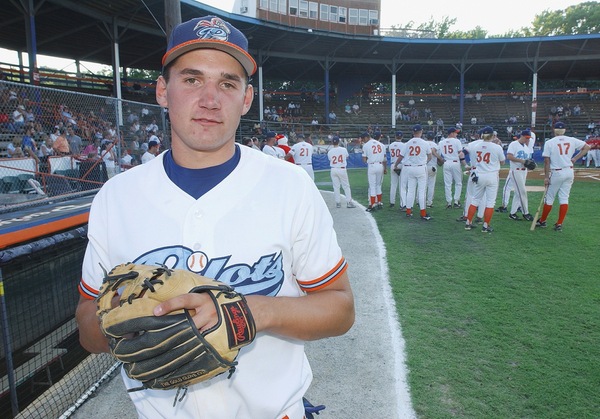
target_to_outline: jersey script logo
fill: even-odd
[[[218,280],[231,286],[244,295],[255,295],[276,296],[281,288],[284,280],[282,253],[261,256],[256,262],[251,265],[241,263],[237,264],[229,264],[230,256],[219,257],[211,259],[203,252],[195,252],[188,248],[181,246],[173,246],[153,250],[138,257],[132,262],[138,264],[163,265],[172,269],[186,269],[201,275]]]

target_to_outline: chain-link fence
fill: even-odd
[[[141,157],[147,150],[149,141],[156,140],[166,149],[170,144],[166,115],[161,107],[144,103],[126,101],[104,96],[86,94],[0,81],[0,206],[39,200],[46,197],[85,192],[99,188],[107,179],[124,170],[141,163]]]

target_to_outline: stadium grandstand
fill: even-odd
[[[0,62],[0,294],[1,350],[0,417],[57,417],[76,408],[115,368],[111,357],[90,356],[80,347],[73,316],[78,299],[77,287],[86,239],[87,215],[93,194],[109,178],[139,162],[149,139],[156,134],[165,149],[169,147],[169,115],[154,102],[154,80],[127,76],[132,68],[158,74],[166,40],[165,0],[86,1],[50,0],[39,2],[10,2],[4,6],[0,35],[0,47],[29,54],[29,62],[17,65]],[[261,137],[266,130],[284,133],[293,140],[298,133],[311,133],[319,151],[326,152],[332,134],[344,138],[349,147],[358,147],[357,136],[365,130],[382,131],[386,141],[393,141],[394,133],[419,123],[441,136],[447,127],[462,123],[465,142],[484,125],[494,125],[502,141],[508,143],[517,131],[531,126],[542,142],[549,134],[553,122],[559,119],[568,124],[570,133],[597,136],[600,120],[598,70],[600,63],[600,35],[472,40],[441,40],[409,33],[381,36],[389,32],[374,22],[364,31],[308,25],[305,21],[293,21],[258,10],[255,16],[225,12],[192,0],[180,0],[181,21],[210,14],[226,18],[245,33],[260,69],[255,77],[256,99],[238,129],[238,141],[247,136]],[[37,68],[35,54],[95,62],[121,69],[111,76]],[[43,153],[46,138],[81,138],[78,151]],[[23,136],[32,136],[39,150],[28,150],[23,145]],[[323,154],[316,157],[315,169],[329,167]],[[35,313],[24,312],[24,305],[42,307]],[[353,164],[364,165],[359,158]]]

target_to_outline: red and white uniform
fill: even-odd
[[[405,144],[401,155],[403,167],[402,171],[407,177],[407,200],[406,202],[407,214],[412,213],[409,211],[414,205],[416,196],[418,196],[418,202],[421,210],[426,210],[426,204],[427,167],[427,163],[431,156],[431,152],[428,143],[421,138],[414,137]]]
[[[384,166],[386,163],[386,155],[385,146],[380,142],[372,138],[363,145],[363,160],[365,160],[368,166],[368,179],[369,189],[370,205],[381,202],[383,177],[385,169]]]
[[[578,150],[582,148],[586,145],[585,141],[563,135],[559,135],[545,142],[542,156],[550,159],[550,174],[549,183],[544,202],[548,205],[552,205],[557,195],[560,204],[568,204],[571,189],[574,179],[573,164],[571,160]]]
[[[509,171],[503,188],[502,195],[502,207],[507,208],[510,200],[510,196],[514,189],[514,180]],[[531,136],[527,144],[529,151],[530,157],[533,156],[535,141],[536,143],[536,134],[533,132],[531,132]],[[512,210],[511,213],[515,213]],[[525,212],[522,214],[526,214]]]
[[[292,146],[289,153],[294,158],[295,164],[301,166],[309,175],[314,182],[314,172],[312,164],[313,146],[305,141],[300,141]]]
[[[476,141],[467,145],[466,148],[470,155],[471,163],[475,164],[478,181],[475,185],[473,191],[473,197],[471,205],[477,207],[482,205],[486,208],[493,208],[496,200],[499,183],[499,173],[501,166],[505,160],[504,153],[502,147],[489,141]]]
[[[346,269],[347,265],[337,241],[330,213],[316,186],[299,167],[270,157],[249,147],[240,147],[240,162],[219,184],[196,200],[171,182],[163,167],[164,153],[146,164],[137,166],[109,180],[95,196],[90,212],[88,235],[89,241],[83,263],[80,291],[84,298],[92,299],[96,297],[106,270],[126,261],[143,264],[163,264],[171,268],[188,269],[230,285],[243,294],[282,297],[299,297],[328,285],[340,277]],[[197,418],[200,411],[202,417],[214,419],[247,418],[278,418],[300,419],[304,417],[302,396],[311,383],[312,375],[301,341],[261,332],[252,343],[239,352],[237,369],[229,380],[226,373],[205,382],[190,386],[185,397],[173,407],[176,390],[144,390],[129,393],[141,417]],[[149,212],[156,221],[149,227],[147,219],[122,205],[124,195]],[[264,188],[275,179],[294,188]],[[123,375],[126,388],[140,387],[140,383]],[[270,215],[248,220],[248,212]]]
[[[349,154],[345,147],[334,146],[328,151],[327,155],[331,169],[330,174],[332,181],[334,192],[334,197],[336,204],[341,204],[340,187],[343,188],[347,203],[351,203],[352,199],[351,191],[348,178],[347,169],[347,162]]]
[[[437,174],[437,158],[432,158],[428,161],[427,166],[427,175],[428,173],[427,181],[426,204],[428,207],[433,205],[433,199],[435,190],[435,186]],[[426,141],[430,148],[432,155],[434,150],[439,154],[439,145],[432,140],[426,140]]]
[[[400,202],[400,206],[405,206],[406,196],[406,188],[402,189],[401,180],[402,174],[396,174],[392,169],[391,173],[390,188],[390,204],[395,204],[396,198],[399,192]],[[388,148],[389,149],[391,165],[393,170],[393,166],[399,157],[404,144],[398,139],[390,144]],[[398,164],[398,168],[402,169],[402,163]]]
[[[445,196],[447,205],[452,205],[453,203],[459,203],[462,191],[462,167],[460,161],[459,154],[463,147],[463,146],[459,139],[451,137],[448,137],[441,140],[438,145],[440,154],[441,154],[444,160],[443,170],[444,176]],[[452,192],[452,186],[454,183],[454,195]]]

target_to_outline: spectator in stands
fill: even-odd
[[[356,103],[355,102],[352,106],[352,112],[356,115],[360,114],[360,108],[358,104]]]
[[[25,124],[25,107],[22,105],[18,105],[15,109],[12,114],[12,132],[22,132],[23,129]]]
[[[156,120],[154,117],[150,123],[146,125],[146,130],[148,133],[152,133],[152,132],[156,133],[157,132],[159,128],[156,122]]]
[[[116,158],[114,150],[114,144],[108,141],[104,141],[101,145],[100,150],[100,156],[104,162],[106,166],[107,172],[109,178],[115,175],[117,166],[116,163]]]
[[[130,150],[124,147],[122,156],[120,160],[120,163],[125,166],[131,166],[135,165],[135,161],[130,153]]]
[[[314,113],[311,123],[311,129],[314,131],[318,129],[319,123],[318,117]]]
[[[333,110],[331,110],[328,116],[329,116],[329,123],[337,123],[337,116]]]
[[[251,137],[250,137],[244,137],[242,140],[242,144],[248,147],[251,147],[252,149],[253,141]]]
[[[45,133],[41,134],[40,146],[38,152],[38,156],[40,159],[42,161],[48,157],[54,154],[52,146],[52,141],[49,135]]]
[[[21,146],[24,156],[33,158],[39,163],[38,153],[38,149],[35,141],[33,137],[35,133],[33,126],[26,127],[26,131],[23,137]]]
[[[54,154],[59,156],[62,155],[66,155],[70,154],[70,150],[68,141],[66,137],[66,128],[60,128],[58,132],[60,133],[54,141],[53,146]]]
[[[264,120],[271,120],[271,111],[269,107],[267,106],[264,108],[263,115]]]
[[[81,156],[86,158],[90,158],[90,154],[98,155],[99,153],[100,140],[99,140],[94,137],[91,137],[88,144],[81,152]]]
[[[473,116],[473,118],[472,116],[470,120],[471,124],[472,125],[477,125],[477,117]]]
[[[67,125],[67,133],[66,137],[69,144],[70,151],[74,155],[80,155],[81,151],[83,147],[83,142],[81,137],[75,134],[74,129],[72,125]]]
[[[10,158],[24,157],[24,154],[21,146],[22,144],[22,139],[17,136],[14,136],[12,141],[7,145],[7,157]]]
[[[62,120],[63,118],[63,123],[66,125],[76,125],[77,123],[67,105],[61,105],[60,109]]]
[[[158,155],[160,147],[160,143],[154,140],[148,142],[148,150],[143,154],[142,159],[142,164],[146,163],[153,159]]]
[[[444,127],[444,123],[442,118],[441,117],[437,119],[436,123],[438,131],[442,131]]]
[[[346,103],[344,110],[346,114],[351,114],[352,112],[352,108],[350,104],[348,103]]]
[[[572,112],[572,114],[575,116],[579,116],[581,113],[581,106],[578,104],[577,104],[573,107]]]

